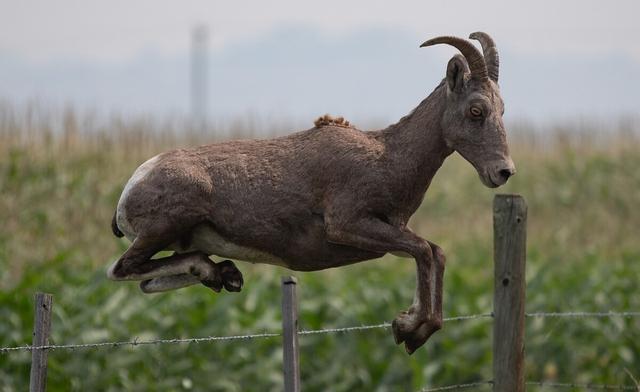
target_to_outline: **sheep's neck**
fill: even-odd
[[[446,103],[446,89],[445,85],[440,85],[408,115],[402,118],[398,123],[391,125],[380,132],[381,139],[385,145],[390,164],[397,166],[395,172],[399,174],[399,179],[407,188],[420,193],[420,198],[424,195],[433,177],[444,161],[453,151],[451,148],[447,147],[442,134],[441,121]]]

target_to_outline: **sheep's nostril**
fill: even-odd
[[[511,175],[512,177],[513,172],[511,169],[503,169],[499,171],[500,176],[504,179],[507,180]]]

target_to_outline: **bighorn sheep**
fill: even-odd
[[[112,224],[114,233],[132,240],[130,247],[108,270],[108,278],[115,280],[139,280],[142,291],[146,293],[170,290],[201,283],[218,292],[224,287],[227,291],[239,291],[243,284],[243,277],[231,260],[213,263],[208,255],[252,262],[273,264],[299,271],[316,271],[378,258],[390,252],[414,258],[417,265],[417,289],[414,303],[393,321],[393,333],[397,344],[404,342],[407,353],[412,353],[442,326],[442,291],[445,257],[441,248],[413,233],[406,225],[420,204],[433,177],[447,156],[456,150],[475,167],[483,183],[490,188],[502,185],[516,172],[508,150],[502,117],[504,108],[498,86],[498,54],[493,41],[486,33],[476,32],[469,37],[481,42],[484,55],[470,42],[461,38],[446,36],[431,39],[421,45],[449,44],[461,51],[448,62],[445,77],[437,88],[408,115],[386,129],[370,132],[360,131],[341,119],[321,117],[311,129],[275,139],[230,141],[160,154],[143,163],[134,173],[122,192]],[[172,256],[151,260],[156,253],[168,249],[176,251]]]

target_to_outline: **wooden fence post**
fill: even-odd
[[[296,289],[297,281],[294,276],[282,277],[282,291],[283,295],[282,300],[283,338],[283,367],[285,392],[300,392],[300,379],[298,345],[298,314]]]
[[[518,195],[495,195],[493,207],[494,233],[494,306],[493,363],[493,379],[495,392],[521,392],[525,390],[524,377],[524,321],[525,299],[526,231],[527,207],[524,198]]]
[[[35,308],[34,325],[32,347],[45,346],[49,344],[49,339],[51,323],[52,295],[38,292],[35,296]],[[47,362],[48,353],[46,349],[34,349],[32,352],[32,360],[30,376],[30,392],[42,392],[46,390]]]

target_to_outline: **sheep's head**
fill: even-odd
[[[464,56],[456,55],[448,63],[446,74],[447,102],[442,121],[443,137],[448,146],[457,151],[475,167],[484,185],[491,187],[497,187],[504,184],[515,171],[514,163],[510,157],[503,120],[504,106],[497,83],[499,66],[497,51],[492,39],[485,33],[478,32],[471,34],[470,38],[479,40],[483,48],[484,55],[469,41],[455,37],[438,37],[427,41],[420,46],[428,46],[438,44],[448,44],[458,48]]]

